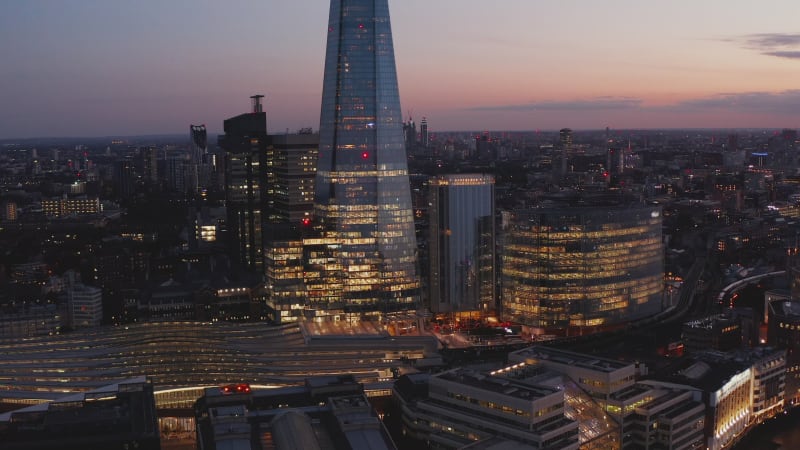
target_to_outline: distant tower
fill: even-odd
[[[182,193],[194,190],[191,161],[187,159],[186,154],[171,154],[165,161],[164,169],[167,186],[170,191]]]
[[[491,175],[471,174],[435,176],[430,182],[430,230],[429,241],[430,263],[430,307],[433,312],[477,312],[485,314],[495,309],[495,263],[494,179]]]
[[[415,149],[417,145],[417,132],[416,125],[412,117],[409,117],[408,122],[404,123],[404,137],[407,151]]]
[[[331,0],[322,99],[319,155],[315,191],[315,221],[323,236],[316,248],[307,248],[309,258],[322,272],[318,284],[309,287],[309,301],[319,315],[345,313],[351,318],[417,308],[419,284],[416,272],[416,244],[400,103],[389,14],[388,0]]]
[[[564,128],[559,131],[560,144],[562,152],[561,171],[561,175],[563,176],[567,174],[568,163],[569,157],[572,153],[572,146],[573,142],[572,137],[572,130],[569,128]]]
[[[114,162],[113,180],[116,191],[119,198],[127,199],[133,197],[135,190],[135,168],[132,160],[124,159]]]
[[[143,178],[150,183],[156,183],[158,180],[158,148],[150,146],[152,147],[144,147],[139,149],[139,155],[141,162],[141,166],[143,170]]]
[[[207,167],[207,163],[209,158],[208,151],[206,126],[204,125],[190,125],[190,151],[189,178],[188,182],[192,191],[196,191],[199,187],[208,185],[209,171]]]
[[[739,148],[739,136],[736,134],[729,134],[728,137],[728,141],[727,150],[731,152],[736,152]]]
[[[420,128],[420,145],[424,148],[428,148],[429,144],[429,138],[428,123],[426,117],[423,117],[421,121]]]
[[[267,136],[266,115],[263,111],[261,103],[262,95],[251,96],[252,104],[251,112],[239,115],[224,121],[224,135],[219,136],[219,145],[225,152],[225,180],[226,204],[228,215],[226,224],[233,261],[243,267],[252,270],[261,270],[263,266],[263,256],[262,215],[265,205],[265,194],[264,166],[268,140]]]

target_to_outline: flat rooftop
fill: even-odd
[[[459,368],[439,374],[433,377],[481,389],[519,398],[532,400],[549,396],[559,392],[558,389],[552,387],[531,385],[506,378],[488,375],[466,368]]]
[[[528,348],[516,351],[509,354],[509,361],[517,361],[527,359],[534,359],[568,366],[572,366],[609,373],[630,367],[634,368],[632,363],[605,358],[569,351],[547,346],[533,346]]]

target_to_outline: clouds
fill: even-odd
[[[800,33],[762,33],[743,36],[740,40],[746,49],[757,51],[763,55],[791,59],[800,59]]]
[[[505,111],[512,112],[535,111],[591,111],[618,110],[636,108],[642,104],[642,100],[638,98],[626,97],[598,97],[594,98],[561,101],[549,101],[535,102],[520,104],[495,105],[479,106],[468,108],[472,111]]]
[[[564,101],[535,101],[527,103],[498,105],[478,105],[462,109],[459,114],[478,123],[498,118],[508,123],[533,124],[537,127],[556,128],[566,123],[579,128],[596,128],[611,124],[618,128],[627,127],[657,128],[662,127],[721,127],[726,128],[792,126],[800,121],[800,89],[773,92],[759,91],[724,93],[686,98],[676,98],[672,101],[654,103],[638,97],[594,97]]]
[[[759,92],[725,93],[706,97],[684,100],[667,107],[680,110],[725,110],[737,112],[772,114],[779,114],[793,116],[800,114],[800,90],[789,90],[780,92]]]

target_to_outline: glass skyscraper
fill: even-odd
[[[400,104],[389,15],[388,0],[331,0],[321,113],[319,158],[315,186],[315,224],[321,231],[320,239],[306,239],[307,272],[316,273],[307,279],[309,302],[319,314],[345,312],[364,316],[417,308],[419,285],[416,272],[416,245]]]
[[[491,175],[473,174],[453,174],[433,177],[430,182],[430,232],[429,241],[430,263],[430,307],[433,312],[475,312],[486,313],[495,311],[495,250],[494,195],[494,179]]]

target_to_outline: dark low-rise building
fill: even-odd
[[[195,403],[195,412],[198,447],[205,449],[312,449],[395,449],[396,447],[379,417],[368,401],[362,386],[351,376],[331,376],[307,379],[303,386],[270,389],[254,390],[247,384],[234,384],[206,389],[204,395]]]
[[[68,396],[52,402],[37,405],[0,415],[0,446],[5,450],[41,450],[72,449],[95,450],[118,449],[161,450],[153,386],[144,376],[87,392]]]

